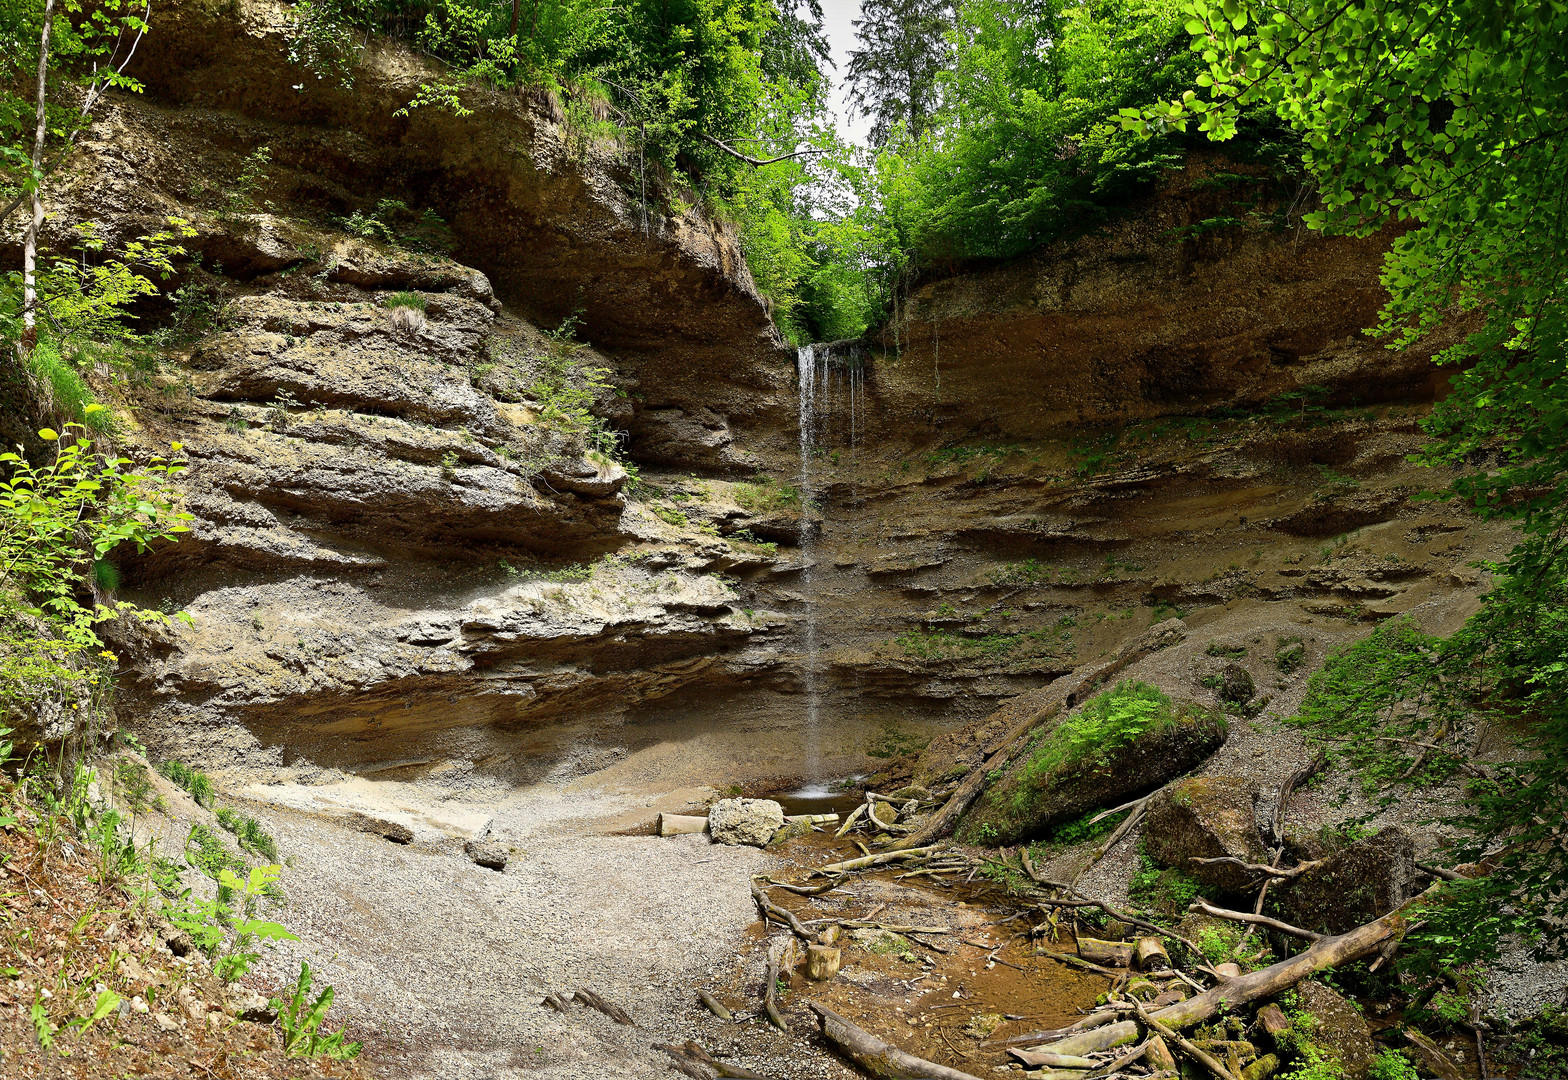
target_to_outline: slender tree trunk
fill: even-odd
[[[41,194],[41,174],[47,129],[46,120],[46,98],[49,51],[55,0],[46,0],[41,34],[37,86],[36,134],[32,160],[32,217],[25,234],[24,245],[23,285],[24,289],[23,315],[24,329],[20,348],[24,356],[32,351],[37,341],[36,318],[37,290],[36,284],[37,238],[45,218]]]
[[[508,34],[515,42],[520,16],[520,6],[521,0],[513,0],[510,23]]]

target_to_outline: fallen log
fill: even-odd
[[[991,773],[1006,766],[1014,753],[1021,749],[1027,736],[1037,725],[1054,717],[1061,711],[1061,705],[1053,705],[1033,714],[1010,731],[999,749],[971,771],[963,780],[941,809],[934,813],[919,830],[891,845],[896,850],[909,849],[928,844],[949,834],[956,826],[957,822],[983,791]]]
[[[793,913],[773,903],[753,880],[751,884],[752,894],[765,923],[770,919],[788,926],[796,935],[809,942],[816,937]]]
[[[902,825],[895,822],[890,823],[878,818],[875,811],[876,801],[868,796],[866,804],[866,817],[875,827],[889,833],[904,835],[915,831],[915,827]]]
[[[836,813],[786,815],[784,821],[789,824],[803,823],[815,825],[837,824],[840,820],[840,815]]]
[[[697,995],[704,1006],[718,1018],[725,1021],[733,1021],[733,1013],[706,990],[698,989]]]
[[[1189,906],[1190,911],[1200,912],[1214,917],[1265,926],[1302,940],[1313,942],[1321,940],[1323,935],[1262,915],[1219,908],[1209,904],[1200,897]]]
[[[788,1027],[777,1006],[777,984],[781,958],[786,943],[780,940],[769,947],[764,994],[764,1010],[770,1022],[781,1031],[788,1033]]]
[[[590,989],[580,987],[573,996],[576,1000],[599,1011],[619,1024],[630,1026],[635,1026],[635,1022],[631,1016],[619,1007],[608,1001]]]
[[[1121,823],[1105,842],[1097,847],[1085,862],[1078,866],[1069,880],[1068,887],[1072,886],[1091,868],[1096,864],[1142,820],[1151,795],[1134,804],[1134,808],[1125,821]]]
[[[864,1070],[880,1080],[976,1080],[981,1080],[970,1074],[918,1058],[872,1035],[826,1007],[812,1001],[808,1006],[819,1016],[824,1037]]]
[[[695,1080],[717,1080],[718,1074],[715,1070],[703,1063],[688,1057],[682,1048],[669,1044],[656,1043],[651,1045],[652,1049],[662,1051],[671,1058],[671,1065],[679,1072]]]
[[[1153,1018],[1140,1003],[1134,1001],[1131,1008],[1149,1029],[1163,1038],[1168,1044],[1172,1043],[1210,1070],[1221,1080],[1241,1080],[1223,1064],[1173,1029]]]
[[[1402,1031],[1412,1050],[1427,1070],[1440,1080],[1463,1080],[1463,1075],[1453,1061],[1430,1038],[1419,1032],[1405,1027]]]
[[[1230,980],[1190,999],[1161,1009],[1152,1016],[1173,1028],[1184,1028],[1208,1019],[1223,1007],[1242,1005],[1277,994],[1319,971],[1357,960],[1374,952],[1388,940],[1403,937],[1410,924],[1408,911],[1433,896],[1434,886],[1389,914],[1340,935],[1320,938],[1304,951],[1270,966]]]
[[[735,1080],[773,1080],[767,1075],[724,1062],[714,1057],[704,1048],[693,1040],[688,1040],[681,1049],[686,1057],[709,1067],[720,1077]],[[656,1048],[668,1051],[666,1047],[656,1046]]]
[[[1165,970],[1172,967],[1170,956],[1158,938],[1150,936],[1138,939],[1135,948],[1135,957],[1140,971]]]
[[[848,817],[834,834],[835,839],[841,838],[848,833],[858,820],[865,812],[867,804],[863,803],[850,813]]]
[[[808,876],[833,874],[863,869],[909,859],[922,857],[938,849],[937,844],[926,847],[894,850],[839,862],[814,869]]]
[[[798,895],[807,896],[819,896],[837,887],[845,880],[843,877],[835,878],[823,885],[817,886],[801,886],[778,881],[769,877],[764,876],[762,879],[771,887],[777,887]]]
[[[1129,967],[1133,959],[1133,947],[1121,942],[1113,942],[1079,935],[1076,940],[1079,957],[1096,964],[1117,967]]]
[[[1062,1028],[1029,1032],[999,1040],[987,1040],[980,1043],[981,1048],[997,1046],[1005,1047],[1038,1045],[1065,1038],[1070,1035],[1108,1024],[1118,1016],[1114,1010],[1108,1010],[1089,1015],[1071,1025]]]
[[[661,813],[657,817],[656,826],[658,835],[663,837],[679,835],[697,834],[705,832],[708,827],[708,818],[704,816],[696,816]]]
[[[1079,969],[1089,971],[1115,979],[1120,977],[1123,973],[1119,971],[1067,954],[1041,947],[1037,947],[1033,955],[1054,960]]]
[[[1054,1053],[1049,1051],[1013,1049],[1008,1052],[1023,1064],[1031,1066],[1041,1066],[1053,1068],[1089,1070],[1095,1068],[1096,1062],[1084,1057]]]

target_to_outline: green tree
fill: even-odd
[[[1326,231],[1365,236],[1398,225],[1381,277],[1390,297],[1376,329],[1394,349],[1418,344],[1440,326],[1474,321],[1481,327],[1435,357],[1449,367],[1452,392],[1429,418],[1426,461],[1459,470],[1446,494],[1467,500],[1483,517],[1515,520],[1522,534],[1480,611],[1437,652],[1449,688],[1468,709],[1521,734],[1520,759],[1471,784],[1474,801],[1455,823],[1471,831],[1459,857],[1485,857],[1488,877],[1454,887],[1436,925],[1446,963],[1489,949],[1496,934],[1518,922],[1508,911],[1550,915],[1531,919],[1544,947],[1568,940],[1568,850],[1560,834],[1568,809],[1568,384],[1568,317],[1563,304],[1568,235],[1568,5],[1504,0],[1192,1],[1187,26],[1204,67],[1195,90],[1157,107],[1124,112],[1125,126],[1156,133],[1193,124],[1214,139],[1230,138],[1244,109],[1268,106],[1301,134],[1322,204],[1307,222]]]
[[[885,146],[900,128],[917,140],[925,131],[938,106],[939,77],[952,53],[948,35],[954,20],[953,0],[865,0],[861,7],[861,18],[855,21],[860,47],[850,51],[847,73],[850,89],[848,103],[856,113],[874,119],[869,139],[874,147]]]

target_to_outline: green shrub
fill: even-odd
[[[740,483],[735,486],[734,497],[738,505],[751,513],[764,514],[783,509],[800,507],[800,494],[797,487],[777,483],[770,478],[758,475],[752,483]]]
[[[278,855],[275,841],[265,830],[256,819],[239,813],[226,807],[220,807],[214,811],[215,817],[226,830],[234,834],[241,848],[273,861],[277,861]]]
[[[302,961],[301,972],[287,1001],[274,1001],[278,1006],[278,1022],[284,1033],[285,1050],[288,1056],[309,1058],[323,1056],[333,1059],[344,1060],[357,1057],[363,1047],[358,1042],[345,1042],[345,1028],[333,1033],[323,1034],[321,1027],[334,996],[333,987],[325,987],[313,1002],[309,998],[313,977],[307,963]]]
[[[1044,738],[1034,752],[1021,778],[1029,779],[1091,757],[1103,759],[1148,733],[1171,727],[1180,720],[1180,712],[1168,695],[1152,684],[1127,680],[1095,696],[1075,715],[1062,722]]]
[[[1406,1056],[1398,1050],[1384,1049],[1372,1061],[1369,1072],[1371,1080],[1419,1080],[1419,1074]]]
[[[421,312],[427,311],[427,298],[420,293],[408,291],[400,291],[387,296],[383,302],[383,306],[388,309],[405,308],[415,309]]]
[[[1164,915],[1177,917],[1184,913],[1194,898],[1201,894],[1202,889],[1199,883],[1181,871],[1173,868],[1161,868],[1145,855],[1140,854],[1140,869],[1134,873],[1128,887],[1128,895],[1136,903]]]
[[[177,760],[170,760],[159,764],[159,771],[176,785],[187,791],[198,804],[205,807],[211,807],[214,792],[209,778],[203,773]]]
[[[74,364],[62,357],[56,345],[48,341],[40,341],[27,359],[28,370],[36,380],[47,388],[54,413],[70,421],[83,424],[89,431],[100,432],[112,431],[115,425],[112,414],[103,408],[87,408],[96,404],[92,393]]]

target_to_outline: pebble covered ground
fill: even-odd
[[[702,836],[603,835],[606,820],[629,809],[628,801],[535,788],[492,808],[491,836],[513,850],[504,873],[482,868],[464,856],[460,839],[419,837],[407,847],[295,810],[259,805],[250,809],[281,841],[288,903],[280,918],[303,940],[284,944],[264,958],[258,973],[271,989],[292,978],[303,958],[338,992],[333,1014],[350,1021],[378,1072],[389,1077],[440,1077],[452,1080],[669,1076],[669,1065],[649,1044],[693,1038],[701,1021],[694,991],[716,971],[729,967],[756,912],[748,890],[749,875],[766,871],[773,859],[757,849],[713,846]],[[638,1023],[629,1028],[583,1006],[564,1016],[540,1004],[547,991],[570,995],[585,986],[627,1010]]]

